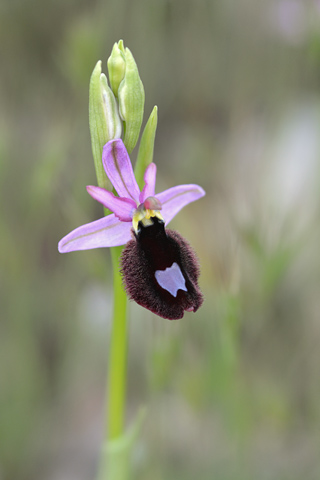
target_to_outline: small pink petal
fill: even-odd
[[[125,198],[117,197],[111,192],[99,187],[93,186],[87,186],[87,191],[92,197],[114,213],[119,219],[123,221],[128,222],[132,220],[133,213],[137,206],[133,200]]]
[[[116,139],[108,142],[103,149],[102,160],[106,174],[120,197],[128,198],[138,203],[140,191],[134,175],[130,159],[127,151],[121,139]]]
[[[80,226],[61,239],[58,245],[58,249],[60,253],[65,253],[78,250],[85,250],[97,248],[117,246],[126,244],[131,238],[131,223],[127,222],[122,222],[112,214],[93,222]]]
[[[162,206],[161,214],[164,219],[167,225],[172,219],[183,207],[192,202],[199,199],[205,195],[205,191],[200,186],[193,184],[187,185],[181,185],[173,187],[160,193],[156,195],[157,199],[161,202]]]
[[[156,166],[153,162],[147,166],[144,176],[144,178],[145,184],[139,198],[140,203],[144,203],[145,199],[151,196],[152,198],[155,194],[156,173],[157,169]]]

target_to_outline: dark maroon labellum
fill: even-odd
[[[152,224],[147,226],[139,221],[138,232],[134,233],[135,239],[129,241],[122,253],[121,262],[121,270],[126,290],[130,298],[159,316],[172,320],[182,318],[185,311],[196,311],[203,302],[203,297],[197,283],[200,271],[197,259],[193,250],[186,240],[173,230],[166,230],[163,221],[156,217],[151,217]]]

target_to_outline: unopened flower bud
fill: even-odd
[[[125,52],[125,60],[126,64],[125,75],[119,86],[118,93],[119,109],[121,117],[125,124],[124,127],[124,143],[129,153],[130,154],[135,146],[139,137],[143,117],[145,96],[142,82],[140,78],[136,63],[130,50],[126,47]]]
[[[126,65],[124,48],[122,39],[119,42],[114,44],[111,54],[107,62],[109,78],[111,88],[113,92],[116,97],[118,96],[118,92],[119,86],[125,75]]]

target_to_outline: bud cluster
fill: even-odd
[[[105,188],[110,187],[104,173],[101,161],[103,146],[110,140],[120,138],[123,131],[123,141],[129,154],[133,150],[139,138],[143,117],[145,96],[143,86],[136,63],[130,50],[124,47],[122,39],[114,45],[107,63],[110,86],[107,77],[101,70],[101,61],[98,61],[93,71],[90,82],[89,103],[89,120],[93,154],[99,185]]]

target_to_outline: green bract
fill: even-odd
[[[90,80],[89,95],[89,120],[92,148],[98,184],[99,186],[110,190],[111,186],[109,181],[104,171],[101,159],[102,157],[103,146],[109,141],[116,138],[120,138],[122,128],[121,121],[119,116],[117,102],[108,84],[107,79],[101,72],[101,61],[98,61],[94,69]]]
[[[152,111],[144,129],[140,142],[138,154],[134,172],[138,184],[141,190],[144,184],[144,179],[143,179],[145,171],[148,166],[153,160],[153,156],[155,136],[156,132],[158,115],[158,109],[156,105]]]

